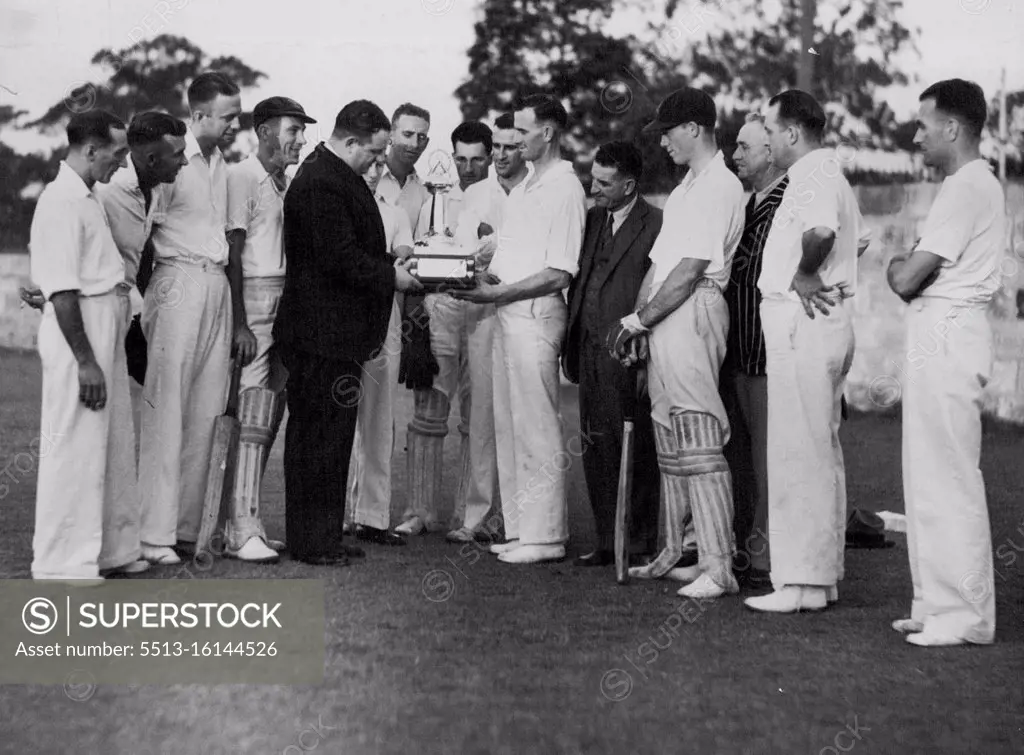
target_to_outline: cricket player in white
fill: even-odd
[[[429,143],[430,113],[424,109],[410,103],[404,103],[395,110],[391,122],[390,144],[383,173],[378,184],[377,194],[393,207],[401,209],[408,215],[409,227],[415,231],[423,205],[429,201],[430,195],[414,167]]]
[[[771,98],[765,122],[774,163],[787,171],[790,179],[766,240],[758,285],[763,297],[761,306],[768,384],[768,446],[769,537],[773,593],[745,600],[746,607],[767,612],[791,612],[822,609],[838,598],[837,583],[842,579],[847,509],[845,470],[839,432],[844,384],[854,356],[854,335],[850,307],[843,301],[856,290],[858,248],[867,246],[866,228],[836,151],[821,147],[826,120],[822,107],[806,92],[790,90]]]
[[[913,252],[893,257],[887,274],[891,288],[907,302],[907,361],[902,388],[904,493],[913,595],[910,617],[896,620],[892,628],[908,634],[907,642],[924,647],[993,642],[995,631],[995,593],[991,536],[984,484],[980,468],[982,392],[992,370],[992,334],[985,310],[1000,284],[1000,263],[1005,243],[1006,214],[1002,188],[978,149],[987,114],[986,99],[978,84],[956,79],[938,82],[921,94],[915,142],[921,148],[926,164],[939,169],[945,177]]]
[[[497,248],[488,275],[477,288],[453,294],[459,298],[496,305],[492,363],[494,386],[494,405],[499,484],[507,542],[490,548],[505,563],[532,563],[564,558],[568,535],[563,458],[568,458],[563,442],[559,413],[559,358],[568,312],[562,293],[576,273],[585,222],[585,194],[570,162],[560,158],[559,138],[567,126],[568,114],[556,99],[544,94],[526,97],[514,117],[515,128],[523,137],[523,156],[533,167],[527,178],[510,192]]]
[[[686,519],[691,510],[699,561],[692,581],[677,593],[686,597],[708,599],[739,591],[732,569],[733,548],[731,475],[722,450],[729,437],[728,419],[718,388],[719,372],[726,353],[729,312],[723,293],[729,282],[733,255],[741,237],[745,215],[742,183],[727,167],[714,137],[717,111],[712,97],[689,86],[670,95],[659,106],[655,121],[644,130],[661,134],[661,143],[675,163],[688,165],[690,170],[665,203],[662,228],[650,254],[651,264],[638,297],[638,311],[620,320],[608,333],[608,346],[618,357],[626,356],[637,335],[647,337],[650,354],[648,378],[656,445],[662,478],[662,524],[665,547],[650,565],[630,568],[630,575],[643,578],[670,577],[683,552]]]
[[[492,404],[491,356],[494,304],[463,301],[441,292],[425,295],[424,308],[429,318],[430,348],[439,368],[429,388],[416,388],[414,416],[409,425],[409,506],[399,531],[418,535],[441,518],[441,477],[438,473],[452,405],[459,405],[461,445],[458,478],[448,540],[454,542],[489,541],[483,524],[493,503],[497,473]],[[463,122],[452,132],[451,139],[459,184],[422,205],[417,238],[425,238],[429,232],[434,202],[444,202],[443,227],[434,229],[434,233],[453,233],[468,250],[478,248],[477,233],[460,234],[464,192],[488,177],[493,143],[490,127],[478,122]]]
[[[148,344],[148,363],[143,399],[139,478],[143,507],[142,526],[143,558],[166,565],[181,562],[172,547],[179,540],[187,547],[198,537],[215,419],[224,411],[229,382],[232,341],[231,293],[225,267],[228,261],[227,226],[227,169],[219,144],[232,141],[239,128],[240,100],[238,88],[222,74],[216,72],[200,74],[189,87],[188,97],[191,114],[185,156],[189,160],[167,192],[164,221],[153,229],[155,268],[145,294],[142,324]]]
[[[306,124],[315,122],[296,101],[283,97],[272,97],[258,103],[253,111],[253,126],[258,138],[257,152],[227,170],[229,264],[226,272],[233,286],[241,288],[242,297],[232,297],[234,330],[240,330],[238,356],[244,363],[240,381],[239,415],[245,437],[254,441],[240,444],[231,509],[225,525],[225,554],[243,561],[262,563],[275,563],[283,543],[268,539],[259,516],[260,488],[265,465],[287,406],[283,395],[287,374],[273,343],[272,328],[284,286],[286,264],[283,239],[283,200],[290,179],[285,172],[287,167],[298,163],[300,151],[306,143],[304,135]]]
[[[107,183],[118,168],[125,165],[128,149],[125,123],[109,113],[94,110],[72,116],[67,128],[69,149],[56,177],[39,196],[30,232],[31,275],[46,301],[37,339],[43,370],[42,403],[32,573],[34,579],[75,580],[78,584],[97,583],[104,572],[138,573],[149,568],[140,558],[139,501],[135,475],[134,437],[124,340],[131,317],[124,263],[111,234],[106,215],[94,191],[95,183]]]
[[[406,545],[404,537],[389,531],[391,512],[392,482],[392,462],[395,440],[395,406],[399,366],[402,346],[401,313],[403,294],[395,292],[386,338],[376,355],[364,363],[359,389],[354,394],[341,396],[342,401],[350,398],[359,401],[357,423],[350,464],[346,513],[354,525],[357,539],[382,545],[399,546]],[[407,213],[389,204],[376,193],[385,163],[381,160],[373,163],[364,175],[367,184],[376,197],[385,231],[387,251],[403,260],[412,254],[413,241]]]

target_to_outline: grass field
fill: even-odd
[[[366,561],[340,570],[289,563],[259,569],[224,560],[199,577],[244,578],[265,576],[324,579],[327,588],[326,671],[320,686],[100,686],[88,700],[76,703],[61,687],[0,686],[0,752],[115,755],[327,752],[333,755],[448,753],[530,754],[579,753],[973,753],[1024,752],[1024,431],[993,424],[986,429],[983,463],[988,488],[994,540],[1006,557],[997,561],[998,639],[993,647],[913,648],[888,628],[909,607],[910,587],[904,536],[889,550],[849,550],[839,605],[819,614],[770,617],[747,612],[735,597],[704,605],[682,600],[669,583],[616,585],[611,569],[579,570],[568,560],[561,564],[515,567],[444,542],[441,534],[417,538],[404,550],[370,546]],[[17,476],[0,505],[0,578],[29,577],[35,471],[11,466],[38,434],[39,364],[35,355],[0,351],[0,465]],[[843,428],[851,506],[900,512],[899,421],[893,417],[855,415]],[[578,461],[570,471],[570,557],[591,545],[591,522]],[[279,443],[268,467],[266,522],[271,535],[283,536],[283,486]],[[575,391],[567,388],[562,399],[567,433],[577,432]],[[404,503],[404,455],[396,453],[395,511]],[[449,436],[445,490],[454,489],[456,438]],[[404,425],[412,404],[404,395],[400,428]],[[174,567],[161,567],[156,576],[179,577]]]

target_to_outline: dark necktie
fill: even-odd
[[[613,240],[613,217],[610,211],[607,214],[598,239],[596,260],[600,263],[604,262],[610,257]]]

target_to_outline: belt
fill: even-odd
[[[155,265],[165,265],[175,267],[187,268],[209,272],[223,273],[226,266],[208,259],[202,259],[162,258],[155,261]]]

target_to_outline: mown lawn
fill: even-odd
[[[891,620],[905,614],[911,597],[904,536],[890,550],[849,550],[840,604],[821,614],[768,617],[747,612],[735,597],[711,604],[683,603],[669,583],[616,585],[611,570],[580,570],[570,563],[513,568],[471,548],[447,545],[441,535],[422,536],[405,549],[371,548],[366,561],[341,570],[288,563],[259,569],[224,560],[194,578],[323,578],[327,589],[326,680],[319,686],[102,686],[85,702],[76,702],[59,687],[0,687],[0,752],[117,755],[318,752],[349,755],[368,753],[643,753],[1007,753],[1024,751],[1024,509],[1024,431],[993,425],[985,431],[984,466],[997,548],[998,632],[995,646],[925,649],[909,646],[888,627]],[[900,512],[899,418],[856,415],[843,428],[851,505]],[[35,355],[0,351],[0,468],[9,468],[38,434],[39,364]],[[35,471],[19,472],[0,506],[0,577],[29,577]],[[579,463],[570,470],[571,556],[588,548],[593,537]],[[269,467],[266,520],[271,535],[284,536],[281,448],[277,445]],[[395,511],[404,503],[404,458],[400,442],[395,467]],[[563,405],[567,433],[577,432],[575,391],[566,387]],[[446,491],[454,489],[456,438],[449,435]],[[155,576],[190,578],[176,567],[163,567]],[[407,394],[402,403],[405,418],[412,407]]]

